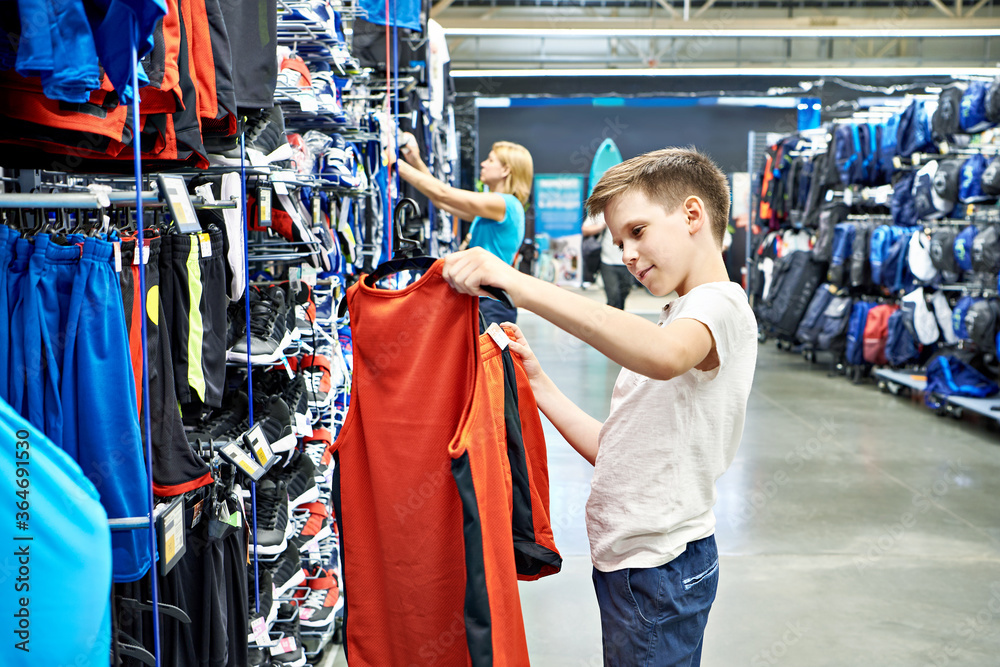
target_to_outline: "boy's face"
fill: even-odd
[[[605,219],[612,236],[614,244],[622,250],[622,259],[629,271],[655,296],[664,296],[674,291],[689,272],[689,262],[693,250],[688,225],[688,218],[682,205],[669,213],[660,204],[649,200],[642,191],[631,191],[611,199],[605,211]]]

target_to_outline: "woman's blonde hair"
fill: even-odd
[[[491,150],[495,153],[501,164],[509,168],[509,172],[504,182],[504,192],[514,195],[523,205],[527,206],[533,179],[533,161],[530,152],[522,145],[505,141],[499,141],[494,143]]]

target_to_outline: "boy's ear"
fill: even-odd
[[[692,195],[686,198],[682,206],[687,219],[689,233],[693,235],[699,232],[701,228],[708,224],[707,211],[703,201],[697,196]]]

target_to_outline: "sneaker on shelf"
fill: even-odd
[[[283,349],[291,342],[291,335],[286,326],[287,313],[284,292],[279,286],[272,286],[261,288],[255,286],[248,290],[246,298],[250,298],[250,342],[248,347],[245,329],[237,334],[233,346],[227,353],[227,360],[246,363],[248,356],[251,362],[264,363],[274,363],[279,360]]]
[[[303,649],[299,618],[297,612],[297,608],[284,602],[279,609],[279,616],[271,632],[272,639],[277,641],[278,645],[270,649],[272,665],[276,667],[304,667],[307,663],[307,658]]]
[[[251,543],[251,549],[259,555],[275,555],[283,553],[288,547],[287,533],[289,528],[289,514],[288,497],[284,481],[266,478],[257,484],[256,503],[257,514],[256,525],[256,541]],[[247,507],[248,513],[248,524],[254,528],[253,503],[249,503]]]
[[[242,425],[247,424],[249,403],[247,395],[241,391],[225,394],[222,407],[206,415],[190,428],[187,434],[190,442],[198,440],[205,442],[234,439],[228,436]],[[244,431],[240,430],[234,437],[237,437]]]
[[[315,470],[315,477],[318,481],[326,479],[328,470],[333,464],[333,438],[331,433],[328,429],[318,426],[314,426],[311,436],[304,438],[306,455],[312,460]]]
[[[292,415],[293,423],[296,418],[308,419],[310,415],[305,379],[299,373],[295,373],[290,378],[283,364],[268,368],[258,368],[254,370],[253,379],[253,384],[255,395],[276,396],[282,400]],[[295,358],[289,358],[290,365]]]
[[[320,113],[328,115],[335,123],[346,123],[347,119],[343,112],[340,93],[336,85],[333,73],[329,71],[319,71],[312,74],[312,88],[318,104]]]
[[[311,628],[321,628],[329,626],[334,620],[336,611],[343,606],[338,579],[335,574],[317,564],[311,572],[307,582],[310,590],[300,607],[299,616],[299,622],[302,627]]]
[[[315,467],[311,459],[300,451],[296,449],[291,451],[288,455],[287,462],[283,467],[274,467],[268,475],[278,477],[285,482],[290,500],[290,507],[294,508],[307,503],[315,502],[319,497],[319,490],[315,480]]]
[[[329,357],[320,354],[304,355],[299,359],[297,365],[303,374],[307,388],[307,395],[310,405],[319,406],[327,404],[330,398],[330,393],[334,386],[332,375],[332,366]]]
[[[299,552],[294,546],[290,545],[271,567],[275,587],[274,598],[288,597],[293,588],[302,584],[306,578],[301,566],[301,560]]]
[[[249,609],[252,615],[258,613],[265,621],[266,625],[271,626],[277,618],[278,605],[274,597],[274,586],[271,572],[265,567],[259,567],[260,575],[260,611],[256,612],[256,594],[257,588],[254,576],[254,569],[252,563],[248,568]]]
[[[354,160],[354,154],[343,137],[338,134],[334,134],[329,137],[329,144],[321,155],[320,176],[343,187],[354,189],[359,188],[361,184],[356,174],[351,168],[351,164]]]
[[[261,647],[251,642],[248,646],[248,667],[272,667],[272,663],[270,659],[270,653],[269,648]]]
[[[297,510],[305,510],[308,517],[300,531],[290,542],[301,551],[307,551],[312,547],[333,534],[328,508],[321,502],[314,502],[301,505]]]
[[[313,290],[308,284],[303,282],[300,286],[299,290],[295,295],[294,301],[295,305],[294,310],[295,310],[296,326],[304,331],[312,329],[316,323],[316,306],[313,300]]]
[[[254,418],[255,424],[259,424],[273,451],[277,453],[288,452],[296,447],[298,440],[295,430],[295,422],[292,414],[287,405],[280,396],[255,393],[254,400]],[[241,422],[233,425],[220,437],[224,439],[235,440],[250,429],[248,412]]]

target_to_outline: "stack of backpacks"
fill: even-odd
[[[978,81],[954,85],[944,90],[937,100],[914,99],[905,110],[882,122],[844,123],[832,127],[827,152],[814,156],[796,154],[807,142],[797,134],[786,138],[767,149],[763,170],[758,176],[760,198],[755,213],[758,222],[772,230],[788,226],[816,226],[826,191],[853,185],[871,187],[892,184],[902,207],[900,214],[913,220],[944,217],[951,214],[959,202],[981,201],[1000,196],[1000,164],[995,157],[989,165],[982,155],[973,160],[944,160],[941,164],[929,163],[914,177],[908,174],[902,184],[894,180],[896,158],[909,158],[915,154],[937,154],[942,144],[961,147],[969,146],[971,136],[1000,123],[1000,80],[999,76],[991,82]],[[915,207],[902,205],[911,198],[919,204]]]

